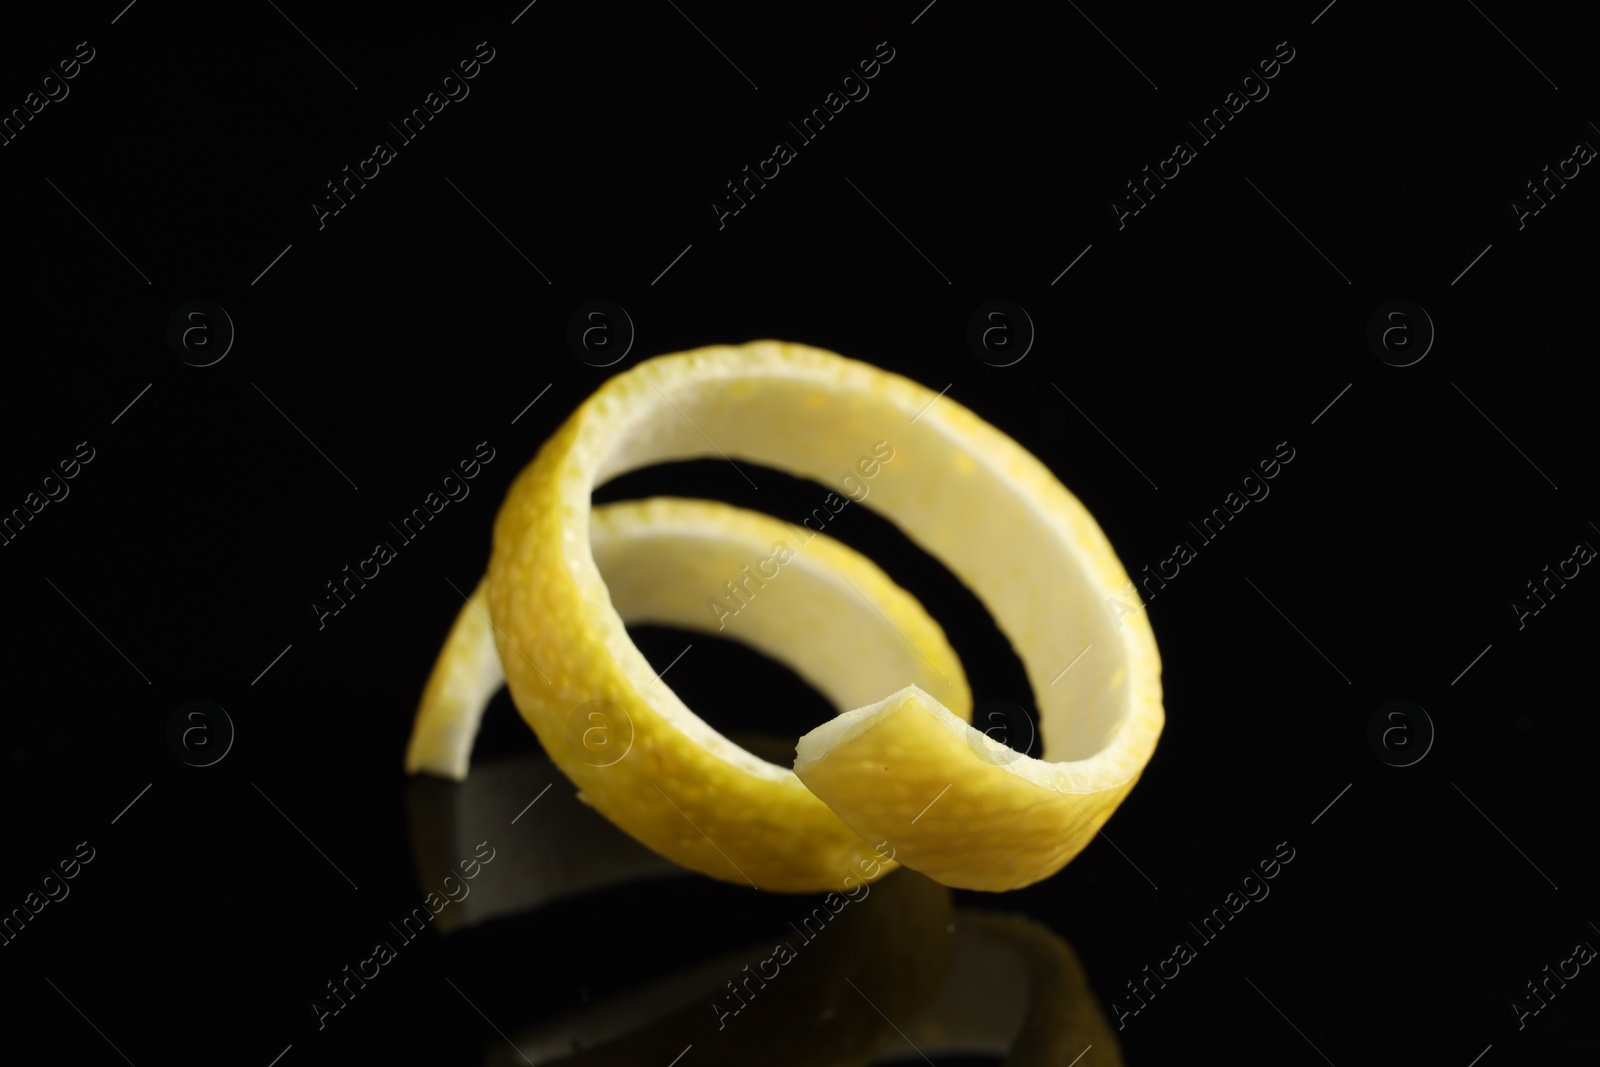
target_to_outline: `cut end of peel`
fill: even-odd
[[[938,717],[947,718],[962,732],[969,727],[933,696],[914,683],[876,702],[841,714],[804,735],[797,741],[794,771],[799,776],[823,760],[834,750],[847,744],[899,712],[908,704],[918,705]]]
[[[795,775],[863,840],[891,844],[898,862],[950,887],[994,892],[1022,888],[1052,875],[1084,848],[1133,785],[1127,762],[1148,747],[1154,725],[1136,720],[1125,724],[1110,747],[1084,760],[1052,763],[1030,757],[993,740],[961,720],[925,691],[909,686],[876,703],[850,712],[802,737],[798,745]]]
[[[973,752],[989,763],[1004,765],[1017,759],[1018,753],[1013,749],[976,730],[935,697],[915,684],[911,684],[877,702],[842,714],[802,736],[797,743],[793,770],[800,776],[819,763],[835,750],[846,745],[904,710],[925,712],[956,736],[965,740]]]

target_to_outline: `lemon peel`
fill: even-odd
[[[786,893],[824,890],[855,866],[865,881],[882,875],[888,854],[949,886],[993,890],[1017,888],[1050,876],[1081,850],[1127,794],[1148,762],[1163,725],[1159,654],[1143,614],[1114,621],[1102,606],[1130,581],[1093,517],[1037,458],[965,407],[899,375],[807,346],[763,341],[657,357],[611,379],[574,412],[515,481],[497,517],[486,591],[496,646],[514,702],[552,757],[596,809],[636,839],[687,867],[716,878]],[[611,477],[656,463],[718,455],[825,482],[839,477],[870,444],[892,442],[893,463],[866,503],[943,563],[979,597],[1019,654],[1037,699],[1044,759],[1003,752],[915,682],[807,734],[796,770],[774,766],[727,741],[681,702],[630,641],[589,544],[590,493]],[[594,767],[562,742],[572,709],[597,700],[616,706],[634,730],[628,756],[614,766]]]

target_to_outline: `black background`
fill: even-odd
[[[1510,199],[1597,131],[1590,22],[1577,7],[1298,5],[1260,11],[999,4],[783,5],[519,3],[326,12],[269,3],[219,10],[145,3],[62,9],[0,38],[0,105],[11,109],[83,39],[97,54],[0,155],[8,234],[3,509],[17,507],[56,461],[86,439],[96,458],[0,554],[8,627],[6,910],[85,839],[96,858],[1,954],[14,1042],[44,1042],[71,1060],[272,1062],[480,1064],[516,1026],[607,997],[778,929],[811,904],[695,877],[633,886],[421,942],[319,1032],[307,1001],[429,890],[413,864],[402,758],[418,696],[448,625],[488,560],[490,524],[508,483],[568,414],[607,377],[655,354],[770,337],[816,345],[907,375],[975,411],[1039,456],[1095,515],[1131,574],[1155,563],[1282,441],[1296,458],[1148,607],[1163,658],[1167,727],[1141,782],[1095,842],[1056,877],[1012,895],[955,894],[959,907],[1028,912],[1075,947],[1107,1018],[1135,979],[1281,841],[1296,852],[1272,887],[1116,1035],[1128,1064],[1217,1056],[1242,1062],[1595,1063],[1600,979],[1588,967],[1520,1031],[1511,998],[1580,940],[1599,945],[1592,671],[1598,579],[1587,568],[1521,628],[1509,602],[1583,540],[1600,545],[1592,448],[1594,237],[1600,193],[1588,166],[1520,229]],[[1019,663],[974,597],[882,519],[853,507],[831,528],[921,598],[963,656],[976,698],[1033,702]],[[803,734],[829,710],[783,666],[699,636],[671,684],[717,728]],[[497,452],[472,489],[322,630],[308,601],[486,439]],[[895,49],[870,88],[720,230],[709,202],[882,40]],[[309,204],[482,40],[495,51],[470,88],[320,230]],[[715,460],[628,476],[597,499],[675,492],[795,517],[814,505],[817,487],[764,470],[759,492]],[[579,361],[564,341],[572,309],[597,297],[626,307],[638,334],[626,360],[602,371]],[[222,763],[192,769],[167,748],[167,716],[192,698],[225,706],[239,734]],[[204,369],[182,363],[165,341],[169,315],[194,298],[226,307],[238,334],[225,360]],[[966,345],[967,316],[991,298],[1026,307],[1038,337],[1021,363],[987,366]],[[1438,336],[1421,363],[1388,366],[1365,339],[1373,309],[1400,298],[1425,307]],[[1367,744],[1368,717],[1392,698],[1425,707],[1437,735],[1420,763],[1391,768]],[[1187,129],[1285,40],[1295,57],[1210,145]],[[1182,138],[1199,156],[1121,228],[1109,202]],[[492,706],[475,762],[538,749],[504,695]],[[659,670],[687,643],[682,634],[640,629],[635,637]],[[757,688],[786,682],[792,703],[758,712]],[[709,1036],[681,1062],[726,1063]]]

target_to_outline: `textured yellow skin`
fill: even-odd
[[[1111,815],[1150,758],[1163,721],[1158,653],[1145,615],[1128,617],[1112,632],[1102,601],[1122,591],[1128,576],[1090,514],[1036,458],[962,406],[904,378],[816,349],[767,341],[658,357],[610,380],[571,416],[514,483],[498,516],[487,583],[497,647],[514,701],[551,756],[595,808],[648,847],[710,877],[785,893],[833,889],[845,873],[878,877],[891,867],[873,852],[880,839],[902,861],[953,887],[999,890],[1031,884],[1058,871]],[[706,727],[664,686],[629,640],[588,549],[590,494],[597,482],[641,465],[721,453],[824,480],[875,439],[898,435],[905,453],[868,503],[891,517],[984,598],[1023,659],[1039,701],[1044,749],[1074,756],[1059,762],[1006,757],[930,695],[915,686],[879,708],[848,713],[802,738],[797,774],[756,760]],[[592,767],[569,748],[564,732],[572,710],[594,699],[610,701],[632,722],[632,748],[615,765]],[[1089,656],[1057,691],[1050,673],[1081,644]]]

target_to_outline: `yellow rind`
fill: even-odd
[[[990,889],[1014,888],[1046,878],[1079,851],[1125,795],[1152,753],[1162,722],[1159,656],[1145,615],[1111,620],[1104,603],[1129,583],[1126,573],[1091,515],[1034,456],[965,408],[907,379],[820,350],[768,341],[658,357],[610,380],[569,418],[514,483],[497,518],[487,588],[496,641],[514,701],[551,756],[594,806],[633,837],[684,865],[720,879],[788,893],[824,889],[853,867],[870,863],[877,834],[945,884]],[[813,731],[840,743],[813,752],[802,779],[738,749],[683,706],[630,641],[588,547],[590,494],[599,483],[639,466],[718,453],[821,480],[850,463],[854,452],[893,433],[904,453],[875,486],[871,503],[980,595],[1019,652],[1039,702],[1044,761],[1021,756],[1004,766],[985,754],[982,736],[959,737],[948,710],[921,696],[875,714],[871,728],[843,739],[842,719]],[[563,744],[567,716],[595,699],[614,703],[634,731],[629,755],[612,766],[592,767]],[[913,802],[945,785],[956,795],[942,845]],[[1078,660],[1059,690],[1050,676],[1081,647]],[[890,772],[868,777],[869,758],[891,757]]]

